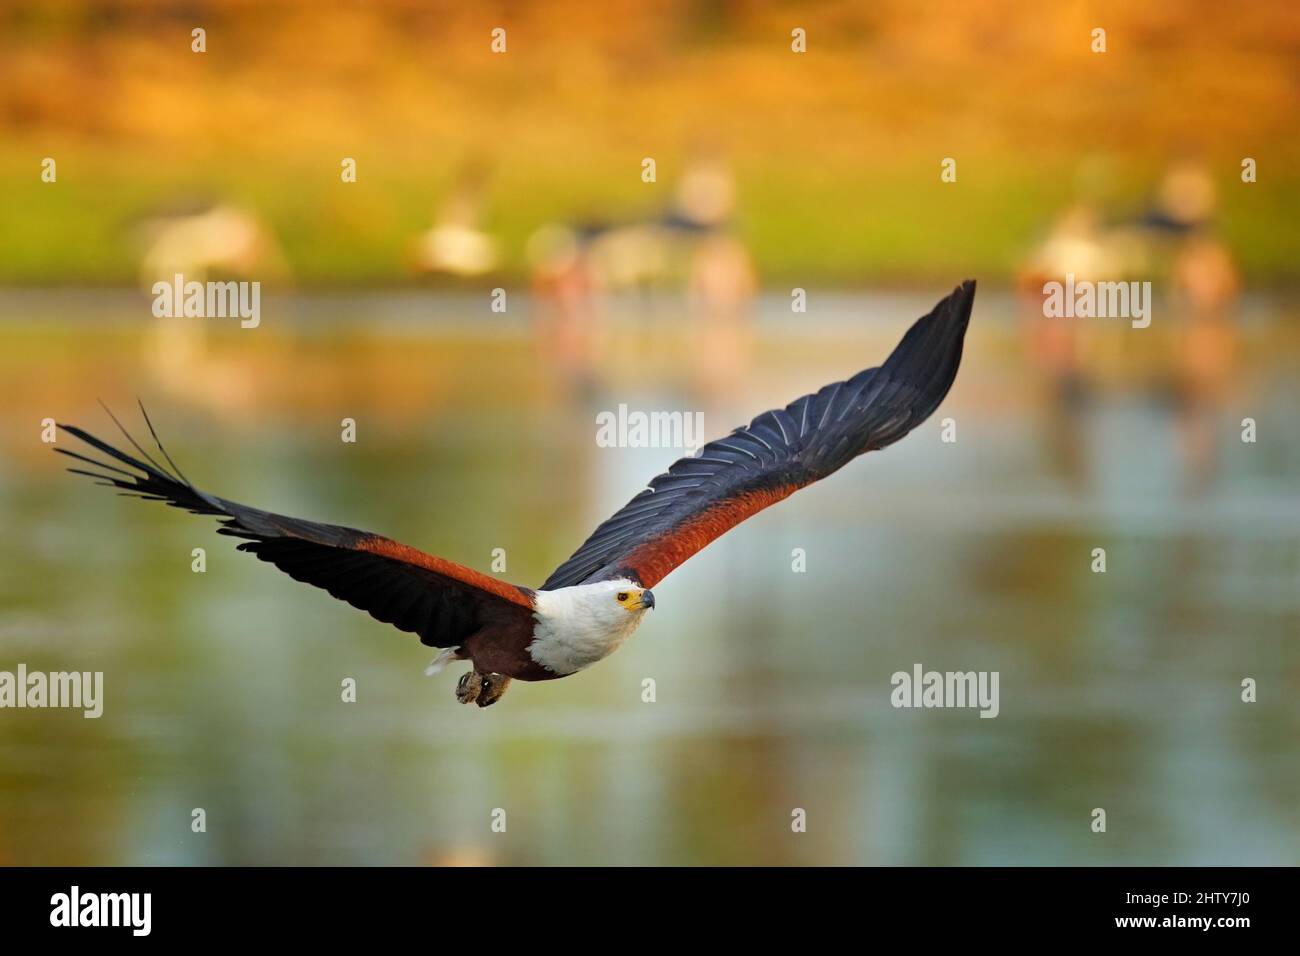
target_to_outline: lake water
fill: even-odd
[[[601,520],[681,454],[670,448],[599,448],[595,415],[619,407],[702,412],[709,437],[879,360],[940,292],[811,298],[810,315],[792,318],[782,297],[764,300],[750,332],[720,332],[737,357],[718,368],[672,301],[624,303],[605,332],[588,378],[576,383],[530,330],[525,302],[496,317],[475,297],[375,293],[264,298],[262,327],[182,331],[155,323],[142,296],[11,291],[0,299],[0,365],[6,392],[0,463],[0,669],[104,671],[104,712],[0,710],[0,864],[402,863],[577,864],[1294,864],[1300,861],[1300,591],[1300,350],[1293,313],[1268,298],[1242,304],[1237,376],[1203,417],[1215,449],[1213,471],[1194,481],[1142,330],[1086,329],[1128,354],[1081,412],[1053,416],[1043,375],[1026,360],[1013,299],[981,292],[959,382],[938,414],[897,446],[866,457],[734,530],[656,587],[657,609],[618,654],[571,679],[514,687],[493,709],[457,706],[452,692],[462,664],[432,679],[421,674],[432,653],[416,641],[235,551],[207,519],[116,496],[68,474],[40,438],[46,416],[113,435],[97,396],[132,424],[140,395],[177,463],[199,488],[275,511],[372,530],[486,571],[503,548],[508,580],[536,586]],[[924,669],[999,672],[999,715],[891,707],[891,674]],[[356,420],[357,442],[340,441],[342,419]],[[206,573],[191,571],[192,549],[206,548]],[[1244,417],[1256,420],[1257,442],[1241,441]],[[1244,679],[1257,681],[1257,703],[1242,703]],[[356,703],[340,699],[344,679],[356,679]],[[1106,810],[1106,833],[1092,832],[1095,808]],[[942,442],[942,418],[952,418],[957,441]],[[206,812],[206,833],[191,830],[195,808]],[[1095,548],[1105,549],[1106,573],[1093,573]],[[806,812],[806,832],[791,832],[796,809]]]

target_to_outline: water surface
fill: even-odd
[[[272,299],[262,328],[175,335],[148,324],[147,306],[128,294],[9,293],[0,308],[0,368],[10,387],[1,441],[0,668],[103,670],[107,689],[102,719],[55,711],[0,711],[0,862],[28,864],[197,863],[1240,864],[1300,862],[1300,775],[1297,771],[1300,524],[1299,351],[1273,302],[1246,303],[1240,385],[1212,410],[1219,464],[1198,491],[1181,456],[1170,407],[1131,370],[1072,423],[1085,447],[1074,467],[1055,457],[1044,381],[1024,360],[1010,299],[982,293],[960,380],[940,413],[898,446],[866,458],[743,525],[656,587],[657,608],[632,642],[599,666],[568,680],[514,687],[494,709],[460,708],[451,695],[458,670],[423,678],[430,651],[406,636],[235,551],[207,519],[117,497],[65,474],[39,438],[45,416],[111,431],[96,396],[125,411],[144,396],[174,458],[199,487],[271,510],[373,530],[486,571],[495,548],[506,549],[508,580],[535,585],[678,451],[597,447],[595,414],[623,403],[647,410],[703,410],[709,436],[880,359],[933,294],[837,298],[792,324],[779,298],[764,303],[748,349],[725,388],[704,388],[694,330],[655,302],[626,309],[611,327],[598,380],[576,387],[545,357],[523,316],[487,318],[478,299],[407,294]],[[890,675],[918,663],[937,670],[998,670],[1001,715],[890,707]],[[1242,444],[1240,419],[1256,418],[1261,440]],[[1240,702],[1245,677],[1259,681],[1259,703]],[[358,421],[356,444],[338,438],[345,417]],[[192,809],[207,811],[207,833],[191,833]],[[942,417],[955,419],[958,441],[940,441]],[[207,573],[190,571],[195,547],[207,549]],[[357,703],[339,699],[346,677],[358,681]],[[1089,830],[1096,807],[1107,810],[1107,833]],[[1107,550],[1106,574],[1089,570],[1096,547]],[[791,832],[793,809],[807,811],[807,833]],[[506,833],[490,829],[495,809],[506,810]],[[806,553],[806,573],[791,570],[794,548]]]

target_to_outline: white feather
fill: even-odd
[[[426,676],[433,676],[440,672],[445,666],[449,662],[457,658],[459,647],[443,648],[438,655],[434,658],[426,668],[424,672]]]

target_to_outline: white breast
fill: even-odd
[[[534,617],[537,623],[528,651],[533,660],[557,674],[568,675],[587,667],[612,653],[635,631],[643,616],[641,611],[630,612],[616,602],[614,595],[632,582],[614,581],[536,592]]]

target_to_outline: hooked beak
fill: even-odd
[[[642,591],[640,595],[640,604],[643,609],[653,609],[655,606],[655,599],[652,591],[647,589]]]

